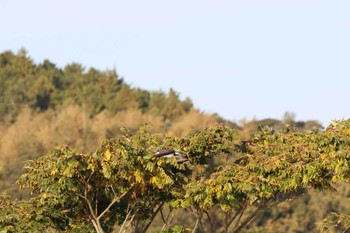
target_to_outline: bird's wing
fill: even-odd
[[[171,155],[175,153],[175,152],[174,150],[164,149],[166,150],[161,150],[156,152],[154,155],[156,157],[160,157],[168,155]]]

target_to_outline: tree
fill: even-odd
[[[137,216],[139,221],[152,217],[154,208],[159,208],[169,197],[170,193],[164,191],[171,188],[176,181],[181,182],[181,173],[169,175],[165,172],[161,162],[157,162],[152,159],[152,147],[155,149],[160,139],[158,135],[149,135],[142,129],[133,136],[127,131],[124,137],[104,141],[99,149],[94,154],[80,154],[67,147],[59,148],[36,160],[28,162],[26,166],[27,173],[22,176],[19,182],[21,186],[28,188],[37,195],[34,200],[43,207],[48,207],[55,212],[48,213],[55,228],[66,230],[87,229],[91,223],[97,232],[110,232],[115,223],[126,223],[133,220]],[[51,213],[67,217],[57,219],[52,217]],[[179,170],[185,169],[183,166],[179,166]]]
[[[133,134],[125,129],[124,136],[104,141],[94,154],[80,154],[67,147],[58,148],[43,156],[26,164],[26,172],[18,182],[22,188],[28,188],[35,196],[31,201],[40,209],[51,209],[44,214],[51,222],[47,225],[57,229],[81,232],[87,232],[94,228],[98,232],[110,232],[116,223],[123,228],[130,226],[134,227],[134,232],[146,232],[148,228],[165,203],[182,196],[184,184],[188,182],[189,171],[188,164],[178,164],[175,159],[154,158],[155,151],[164,148],[177,148],[181,147],[192,155],[193,161],[200,160],[196,153],[210,154],[210,151],[214,152],[220,149],[220,138],[214,137],[215,141],[205,141],[209,138],[197,138],[203,143],[208,143],[208,148],[196,148],[195,140],[184,139],[180,140],[170,135],[152,134],[147,133],[146,126]]]
[[[232,163],[227,163],[215,167],[207,179],[202,177],[186,185],[186,193],[182,201],[175,204],[178,206],[191,208],[198,219],[194,228],[201,228],[207,232],[218,232],[218,227],[222,226],[222,232],[239,232],[260,212],[264,209],[270,208],[282,202],[298,197],[311,189],[324,190],[334,190],[332,183],[349,181],[349,166],[350,160],[348,151],[350,144],[349,135],[350,121],[333,122],[324,132],[315,131],[299,132],[287,128],[283,131],[278,133],[268,128],[261,128],[259,132],[252,136],[249,140],[241,142],[235,147],[235,151],[241,155]],[[213,209],[218,207],[223,211],[223,222],[214,228],[210,213]],[[206,230],[201,221],[206,217],[211,226]]]
[[[166,120],[173,120],[177,118],[182,115],[185,111],[185,106],[186,104],[180,102],[179,98],[179,94],[177,93],[172,89],[170,89],[167,97],[165,105],[163,108],[162,114]]]
[[[334,190],[333,184],[340,182],[348,182],[350,177],[350,120],[334,122],[324,131],[296,131],[287,127],[279,133],[267,128],[262,128],[247,140],[241,141],[236,130],[220,125],[193,132],[182,138],[177,138],[170,134],[150,134],[146,125],[134,133],[124,129],[123,136],[104,141],[94,154],[81,154],[68,147],[60,147],[41,157],[26,164],[26,172],[17,183],[23,188],[28,188],[34,196],[31,200],[21,203],[9,203],[6,198],[2,198],[3,211],[0,220],[1,227],[10,231],[15,228],[17,232],[24,232],[35,223],[41,230],[49,227],[63,231],[76,232],[111,232],[115,225],[119,225],[120,232],[131,227],[133,232],[146,232],[158,214],[163,215],[163,208],[168,205],[172,208],[184,208],[191,209],[196,218],[196,222],[190,226],[173,226],[163,217],[165,232],[183,232],[190,227],[193,233],[200,229],[207,232],[241,232],[259,212],[291,199],[297,198],[311,189],[322,190]],[[187,155],[189,162],[177,163],[175,158],[155,157],[155,151],[171,148]],[[222,221],[213,222],[213,212],[221,208]],[[24,230],[23,222],[34,222]],[[208,220],[206,225],[204,219]]]

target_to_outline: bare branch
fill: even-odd
[[[228,232],[228,229],[229,227],[239,214],[242,212],[243,208],[244,207],[242,207],[238,209],[235,214],[231,217],[230,221],[226,222],[225,221],[225,226],[223,230],[220,232],[225,233],[227,230]],[[226,217],[226,212],[225,215]]]
[[[197,219],[194,227],[192,231],[192,233],[195,233],[198,228],[201,224],[201,220],[202,216],[203,213],[199,210],[197,210],[197,213],[193,213],[196,215]]]
[[[172,207],[171,206],[166,220],[168,225],[170,225],[173,219],[174,215],[172,212],[173,212],[174,208]]]
[[[224,233],[228,233],[228,226],[229,228],[228,221],[228,214],[229,213],[225,212],[225,220]]]
[[[244,212],[246,209],[247,208],[242,208],[240,212],[239,218],[237,220],[234,228],[236,228],[238,225],[242,217]]]
[[[114,195],[114,196],[118,196],[117,195],[112,185],[110,185],[110,187]]]
[[[120,201],[120,199],[121,199],[129,193],[135,185],[134,183],[130,188],[118,197],[115,197],[114,199],[106,208],[97,218],[98,220],[105,215],[114,204]]]
[[[162,221],[163,219],[163,223],[166,224],[166,220],[165,220],[162,209],[160,210]]]
[[[197,218],[195,225],[192,231],[192,233],[195,233],[198,228],[199,222],[199,218]]]
[[[87,204],[91,215],[92,215],[93,219],[96,219],[96,215],[95,214],[91,203],[89,199],[85,196],[78,194],[77,194],[78,196],[85,200],[86,204]],[[85,194],[86,196],[86,193]]]
[[[125,226],[125,225],[128,220],[133,209],[132,208],[136,205],[136,201],[134,204],[130,206],[131,205],[128,205],[127,210],[127,214],[119,231],[119,233],[122,233],[122,231],[124,228],[126,229],[130,224],[136,214],[136,213],[134,214],[129,223],[126,227]],[[123,231],[124,233],[125,231],[125,230]]]
[[[208,211],[203,212],[205,213],[209,221],[210,225],[210,226],[211,231],[209,232],[214,233],[214,228],[212,220],[209,213],[208,212]]]
[[[147,225],[144,227],[143,232],[146,232],[148,228],[149,228],[155,217],[161,209],[163,206],[165,202],[162,202],[158,207],[156,210],[157,211],[154,211]]]
[[[126,230],[130,225],[133,221],[137,213],[137,210],[132,216],[130,220],[129,221],[129,222],[126,226],[124,231],[123,232],[127,231]]]
[[[350,227],[348,227],[342,232],[345,233],[349,232],[350,228]]]
[[[130,225],[134,218],[136,214],[137,213],[133,214],[133,216],[129,219],[131,220],[128,220],[130,216],[131,212],[131,210],[130,210],[127,215],[119,231],[119,233],[124,233],[126,230]],[[126,226],[127,221],[128,223]]]
[[[237,226],[230,232],[235,233],[237,233],[238,232],[250,222],[257,214],[258,213],[267,206],[267,203],[273,198],[270,198],[266,200],[259,206],[248,216]]]
[[[171,207],[170,206],[169,211],[167,218],[165,220],[162,209],[160,209],[161,216],[164,224],[161,230],[161,231],[165,229],[169,224],[170,226],[170,223],[172,220],[171,214],[174,209]]]

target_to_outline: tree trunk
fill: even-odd
[[[104,233],[104,231],[101,225],[99,220],[93,219],[92,222],[95,229],[97,233]]]

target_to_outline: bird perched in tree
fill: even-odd
[[[176,159],[178,163],[182,163],[188,161],[188,157],[187,155],[180,152],[178,152],[174,150],[164,149],[166,150],[161,150],[156,152],[154,155],[154,157],[161,157],[170,158],[174,158]]]

